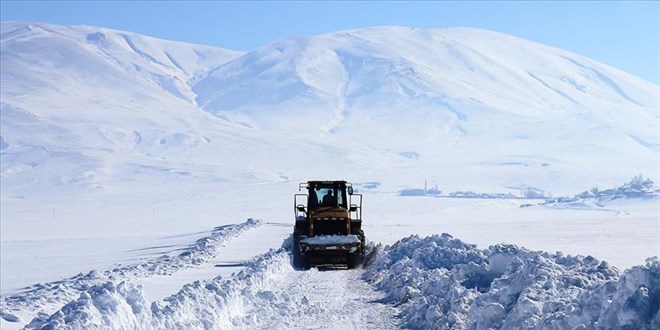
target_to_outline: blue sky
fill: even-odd
[[[4,1],[0,3],[0,17],[2,21],[31,21],[61,24],[85,24],[131,31],[165,39],[176,40],[247,51],[277,39],[293,36],[312,35],[352,28],[387,25],[411,26],[421,28],[472,27],[498,31],[571,51],[618,68],[660,85],[660,1],[617,2],[567,1],[526,2],[514,1],[401,2],[397,1],[371,2],[330,1],[326,2],[298,1],[275,2],[157,1]]]

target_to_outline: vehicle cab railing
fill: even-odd
[[[348,204],[349,217],[351,222],[360,222],[362,218],[362,194],[354,194],[352,184],[348,182],[344,182],[346,191],[348,196]],[[297,221],[302,220],[308,220],[309,218],[310,211],[315,211],[309,209],[309,194],[297,193],[299,194],[294,194],[294,213]],[[299,191],[310,189],[310,183],[299,183]]]

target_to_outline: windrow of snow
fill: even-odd
[[[177,293],[160,302],[148,302],[140,287],[127,282],[106,282],[93,285],[52,315],[41,314],[29,323],[27,329],[180,329],[241,328],[260,329],[304,327],[308,325],[348,325],[380,328],[396,326],[397,321],[388,318],[389,313],[383,302],[399,305],[402,326],[413,328],[449,329],[656,329],[660,324],[659,302],[660,292],[660,258],[649,259],[646,265],[632,268],[621,274],[617,269],[590,256],[568,256],[530,251],[510,245],[499,245],[481,249],[445,234],[423,238],[411,236],[379,251],[363,277],[388,295],[382,299],[376,298],[364,289],[357,270],[323,272],[315,269],[301,273],[292,268],[290,253],[286,248],[270,251],[251,260],[242,271],[228,279],[219,276],[211,280],[200,280],[186,285]]]
[[[496,245],[483,250],[444,234],[423,238],[411,236],[381,250],[366,273],[366,278],[388,294],[387,301],[401,305],[401,316],[403,327],[435,329],[660,329],[660,258],[647,259],[647,265],[630,268],[623,275],[615,268],[590,256],[569,256],[531,251],[511,245]]]
[[[332,327],[342,329],[350,328],[373,329],[392,329],[396,327],[395,309],[380,302],[382,295],[361,278],[362,270],[321,271],[315,268],[308,271],[296,271],[291,264],[291,239],[287,238],[278,250],[273,249],[248,261],[244,269],[228,278],[218,276],[209,280],[199,280],[186,285],[177,293],[161,301],[149,302],[140,286],[127,282],[110,282],[96,284],[81,293],[78,299],[72,301],[50,316],[42,314],[35,318],[27,325],[25,329],[283,329]]]
[[[64,306],[61,310],[49,317],[43,316],[35,318],[26,328],[33,329],[203,329],[265,326],[257,323],[256,315],[250,313],[254,306],[258,305],[260,314],[279,315],[281,305],[293,306],[291,297],[284,295],[279,297],[268,291],[262,291],[268,280],[295,271],[291,268],[289,255],[285,249],[271,251],[254,259],[248,263],[248,267],[232,278],[227,280],[219,276],[209,281],[199,281],[186,285],[177,293],[165,299],[165,303],[159,302],[149,303],[138,286],[125,282],[117,284],[110,282],[95,285],[80,294],[79,298]],[[298,311],[290,310],[294,315]]]
[[[23,291],[7,297],[1,297],[0,303],[3,313],[2,318],[13,317],[13,313],[30,311],[37,312],[42,310],[45,306],[57,304],[61,305],[74,299],[82,293],[86,292],[97,285],[115,287],[116,283],[132,278],[142,278],[157,275],[167,275],[186,268],[201,264],[213,258],[227,241],[255,227],[262,225],[260,220],[249,219],[243,223],[216,227],[210,235],[199,239],[193,244],[176,255],[163,255],[157,258],[135,265],[129,265],[103,271],[93,270],[86,274],[81,273],[71,278],[49,283],[40,283],[27,288]]]

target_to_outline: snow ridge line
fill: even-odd
[[[199,239],[192,245],[180,254],[174,256],[166,255],[135,265],[129,265],[104,271],[93,270],[86,274],[81,273],[71,278],[53,282],[36,284],[19,293],[5,297],[0,297],[0,306],[3,318],[15,319],[16,317],[11,312],[30,310],[39,311],[44,305],[63,304],[77,298],[80,293],[88,290],[98,284],[109,281],[118,282],[130,278],[143,278],[158,275],[164,275],[171,274],[179,270],[201,264],[214,257],[219,251],[223,243],[242,234],[246,231],[262,225],[262,220],[249,219],[242,223],[219,226],[213,229],[211,235]]]
[[[196,281],[186,285],[177,293],[160,302],[148,303],[139,286],[126,282],[114,283],[110,281],[95,285],[82,292],[79,298],[72,301],[50,316],[41,315],[27,325],[26,329],[196,329],[271,328],[274,321],[291,328],[295,326],[295,317],[301,314],[306,300],[296,296],[284,294],[276,295],[270,290],[278,279],[286,278],[296,271],[291,267],[290,254],[283,247],[258,256],[247,263],[247,267],[229,279],[219,276],[211,280]]]
[[[481,250],[472,245],[464,243],[448,234],[423,238],[411,236],[379,251],[372,265],[365,274],[366,278],[388,294],[386,301],[400,304],[402,327],[437,329],[660,329],[660,258],[648,258],[645,266],[635,266],[622,274],[615,268],[590,256],[568,256],[531,251],[511,245],[497,245]]]

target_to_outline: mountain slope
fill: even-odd
[[[318,36],[283,39],[264,46],[222,66],[194,86],[201,107],[213,112],[241,109],[265,109],[270,112],[272,107],[283,107],[307,100],[316,100],[312,107],[323,108],[332,105],[347,111],[362,112],[368,110],[379,112],[406,110],[423,105],[440,109],[448,102],[470,102],[514,114],[535,117],[569,113],[592,113],[600,108],[630,106],[658,108],[657,86],[617,70],[575,54],[495,32],[464,28],[431,30],[424,30],[396,27],[384,27],[339,32]]]
[[[80,183],[84,188],[97,187],[100,176],[116,181],[118,173],[127,162],[126,157],[153,158],[163,149],[184,145],[186,149],[207,143],[199,129],[191,128],[196,123],[209,121],[203,112],[198,111],[189,84],[215,67],[239,55],[239,52],[156,39],[132,33],[84,26],[66,27],[46,24],[2,23],[2,102],[3,180],[6,184],[2,194],[12,193],[20,185],[17,194],[22,195],[33,190],[35,183],[67,189]],[[146,166],[150,162],[143,159],[134,161]]]
[[[593,173],[608,173],[589,179],[600,181],[620,170],[650,173],[657,167],[659,102],[658,86],[579,55],[495,32],[464,28],[425,30],[397,27],[384,27],[344,31],[317,36],[282,39],[261,47],[221,66],[193,86],[199,105],[207,111],[250,127],[299,131],[321,139],[329,135],[363,143],[383,151],[411,155],[420,160],[411,167],[411,171],[428,173],[434,168],[451,171],[455,168],[480,167],[466,177],[480,176],[478,182],[499,177],[508,169],[485,169],[483,165],[523,167],[528,173],[526,178],[517,177],[504,179],[496,185],[535,185],[568,175],[567,181],[572,181]],[[620,155],[613,164],[611,155]],[[589,169],[574,176],[569,173]],[[545,185],[544,189],[561,189]]]
[[[269,159],[255,164],[254,172],[300,179],[315,171],[329,177],[379,172],[392,178],[393,187],[430,178],[451,189],[476,189],[497,190],[530,186],[553,192],[572,192],[594,184],[615,185],[639,173],[651,175],[658,166],[658,86],[573,53],[494,32],[466,28],[426,30],[397,27],[370,28],[279,40],[247,53],[161,40],[126,32],[84,26],[66,27],[44,24],[2,23],[2,119],[3,178],[32,183],[26,172],[39,172],[39,167],[20,159],[59,152],[79,154],[90,169],[101,167],[109,180],[117,179],[115,168],[125,163],[124,157],[156,159],[166,168],[182,168],[192,161],[234,170],[253,160]],[[60,163],[74,172],[90,172],[64,159]],[[273,162],[269,152],[286,150],[287,157]],[[255,142],[239,147],[229,142],[235,140]],[[232,161],[213,156],[232,154]],[[25,126],[45,134],[28,133]],[[312,159],[303,164],[294,159]],[[259,153],[261,145],[271,146]],[[81,180],[74,176],[64,182]]]
[[[8,97],[29,93],[37,97],[44,88],[54,89],[65,94],[78,90],[78,94],[68,96],[77,99],[88,97],[93,101],[108,102],[103,97],[108,95],[90,95],[89,91],[97,91],[101,88],[113,88],[117,93],[121,90],[134,90],[133,98],[149,98],[153,92],[146,90],[157,88],[188,101],[193,99],[188,82],[195,79],[225,62],[239,56],[240,52],[157,39],[129,32],[111,30],[87,26],[59,26],[47,24],[11,23],[2,23],[3,80],[12,83],[3,86],[3,94]]]

